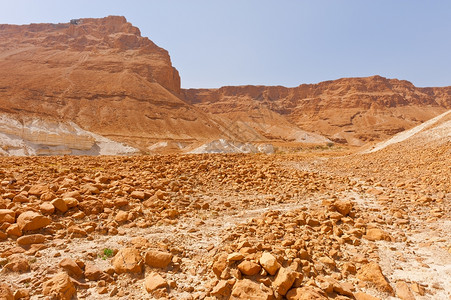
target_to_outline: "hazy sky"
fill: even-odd
[[[102,17],[109,15],[122,15],[155,43],[169,51],[173,64],[180,72],[183,87],[213,87],[250,84],[296,86],[302,83],[312,83],[344,77],[354,77],[375,75],[408,80],[419,86],[451,86],[451,1],[383,0],[326,1],[320,0],[229,0],[225,1],[205,0],[118,1],[78,0],[65,1],[35,0],[0,0],[0,23],[21,24],[50,22],[63,24],[73,18]]]

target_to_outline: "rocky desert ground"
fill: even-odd
[[[296,154],[216,154],[139,156],[101,156],[1,157],[0,261],[1,295],[4,299],[111,299],[413,299],[451,299],[451,293],[451,142],[449,113],[415,134],[398,137],[397,143],[385,143],[384,148],[368,153],[321,148],[302,151]]]
[[[289,88],[278,86],[231,86],[214,89],[181,89],[179,72],[172,66],[169,54],[146,37],[123,17],[114,16],[98,19],[76,19],[60,24],[0,25],[0,299],[333,299],[340,300],[405,299],[451,299],[451,87],[418,88],[408,81],[381,77],[347,78]]]

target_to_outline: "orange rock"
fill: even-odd
[[[87,263],[85,267],[84,274],[87,279],[94,281],[100,280],[101,278],[104,274],[98,267],[92,264],[88,263]]]
[[[21,214],[20,214],[18,218],[17,219],[17,223],[22,231],[36,230],[45,227],[51,223],[51,221],[48,217],[44,217],[44,216],[36,212],[32,211],[27,211]]]
[[[11,223],[11,224],[15,222],[15,213],[13,210],[7,209],[0,209],[0,224],[5,223],[3,222]]]
[[[420,295],[421,296],[423,296],[425,293],[425,289],[417,283],[412,283],[411,286],[411,290]]]
[[[7,228],[6,233],[7,235],[12,236],[20,237],[22,235],[22,231],[21,231],[19,226],[17,225],[19,224],[12,224]]]
[[[49,280],[43,283],[43,294],[47,296],[52,297],[59,299],[66,300],[70,300],[76,294],[76,290],[70,278],[66,273],[62,272],[55,275]]]
[[[245,260],[246,261],[242,261],[237,267],[240,271],[242,274],[250,276],[260,273],[261,267],[260,265],[256,263],[251,261]]]
[[[379,298],[372,296],[362,292],[356,292],[358,293],[354,293],[354,296],[356,300],[380,300]]]
[[[390,241],[391,239],[390,235],[386,232],[378,228],[370,228],[372,229],[367,229],[366,234],[364,237],[369,240],[373,241],[382,240]]]
[[[233,287],[230,299],[231,300],[245,299],[250,300],[271,300],[275,299],[275,298],[271,289],[247,279],[243,279],[236,282]]]
[[[27,258],[21,254],[13,254],[8,257],[8,261],[9,261],[4,267],[4,269],[14,272],[18,272],[22,273],[24,272],[28,272],[30,269],[29,263]]]
[[[14,299],[29,299],[30,297],[30,291],[27,289],[23,289],[23,288],[21,289],[17,289],[14,293]],[[2,299],[1,296],[1,292],[0,295],[0,299]]]
[[[133,191],[130,195],[131,197],[136,199],[143,200],[145,199],[145,193],[142,191]]]
[[[95,186],[91,184],[85,184],[80,187],[80,190],[83,195],[84,194],[93,195],[98,194],[100,193],[99,189]]]
[[[396,296],[400,298],[402,300],[415,300],[415,298],[412,292],[409,287],[406,283],[402,281],[398,281],[396,284]]]
[[[167,287],[168,285],[167,283],[159,274],[155,273],[149,273],[151,274],[147,275],[144,283],[146,291],[149,293],[150,293],[158,289]]]
[[[231,290],[230,286],[226,280],[220,280],[212,290],[210,293],[213,296],[218,298],[223,297],[227,297],[231,294]]]
[[[78,200],[72,197],[66,197],[64,198],[63,199],[64,203],[65,202],[68,209],[78,206],[79,202]]]
[[[128,273],[142,273],[142,258],[138,250],[134,248],[121,248],[118,252],[113,258],[112,262],[114,269],[117,274]]]
[[[114,220],[120,223],[125,222],[128,220],[128,212],[120,210],[117,214],[114,219],[116,219]]]
[[[40,244],[44,242],[45,240],[45,236],[41,234],[33,234],[31,235],[26,235],[18,238],[17,240],[17,244],[22,246],[26,245],[35,244]]]
[[[38,184],[33,186],[28,190],[28,194],[30,195],[34,195],[39,197],[43,194],[49,192],[51,192],[48,186],[44,185],[42,185]]]
[[[82,211],[87,215],[96,215],[102,213],[104,210],[104,206],[102,201],[98,200],[84,200],[78,204],[78,208]]]
[[[80,227],[76,225],[71,225],[67,230],[68,233],[73,235],[75,237],[83,237],[87,236],[87,234],[86,230],[85,230]]]
[[[62,199],[61,198],[57,198],[53,200],[52,199],[51,203],[56,209],[63,213],[65,213],[68,209],[66,202]]]
[[[276,277],[272,285],[277,293],[281,295],[285,295],[292,286],[294,282],[297,277],[297,273],[290,268],[285,268],[281,267],[278,272]]]
[[[286,297],[289,300],[308,300],[312,299],[319,300],[327,300],[328,298],[324,293],[323,291],[318,288],[309,286],[305,286],[305,287],[296,288],[292,289],[287,292]]]
[[[9,300],[14,300],[14,296],[12,291],[10,287],[5,283],[0,283],[0,299]]]
[[[40,200],[45,202],[50,201],[51,201],[56,198],[56,195],[54,193],[50,192],[46,192],[44,193],[40,196]]]
[[[23,194],[19,194],[17,195],[13,198],[13,202],[21,203],[25,203],[29,202],[29,201],[28,197]]]
[[[48,202],[43,202],[45,203],[40,204],[39,208],[42,214],[46,215],[50,215],[54,213],[55,209],[55,206]]]
[[[238,252],[234,252],[234,253],[229,254],[227,258],[228,261],[238,261],[243,259],[244,257],[244,255]]]
[[[348,200],[338,200],[340,201],[335,201],[333,204],[335,208],[338,212],[344,216],[348,215],[350,212],[352,208],[352,202]]]
[[[271,275],[275,275],[278,270],[279,270],[280,266],[275,257],[271,254],[267,252],[264,252],[259,260],[260,265]]]
[[[78,265],[75,261],[69,258],[64,258],[59,264],[59,266],[65,270],[68,274],[69,275],[76,278],[81,278],[83,274],[83,271]]]
[[[221,253],[220,255],[216,257],[215,261],[212,267],[212,269],[215,274],[218,278],[227,267],[228,266],[227,259],[227,254],[225,253]]]
[[[371,282],[373,284],[380,290],[388,293],[394,295],[393,289],[383,274],[381,268],[376,262],[372,262],[362,266],[360,270],[357,273],[357,277],[359,280]]]
[[[146,252],[145,259],[145,263],[150,266],[152,267],[161,268],[165,268],[171,263],[172,257],[173,257],[171,253],[155,250],[150,250]]]

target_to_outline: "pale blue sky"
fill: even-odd
[[[115,1],[77,0],[65,1],[35,0],[0,0],[0,23],[18,24],[68,22],[71,18],[100,17],[111,15],[123,15],[145,35],[162,47],[169,51],[173,64],[180,72],[183,87],[217,87],[225,85],[256,84],[294,86],[304,83],[312,83],[339,78],[377,75],[408,80],[419,86],[451,86],[451,1],[383,0],[355,0],[351,1],[297,0],[231,0],[223,1],[207,0]]]

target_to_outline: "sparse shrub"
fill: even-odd
[[[104,248],[103,251],[103,255],[99,255],[103,260],[107,260],[105,259],[112,257],[114,253],[114,251],[112,249],[108,248]]]

